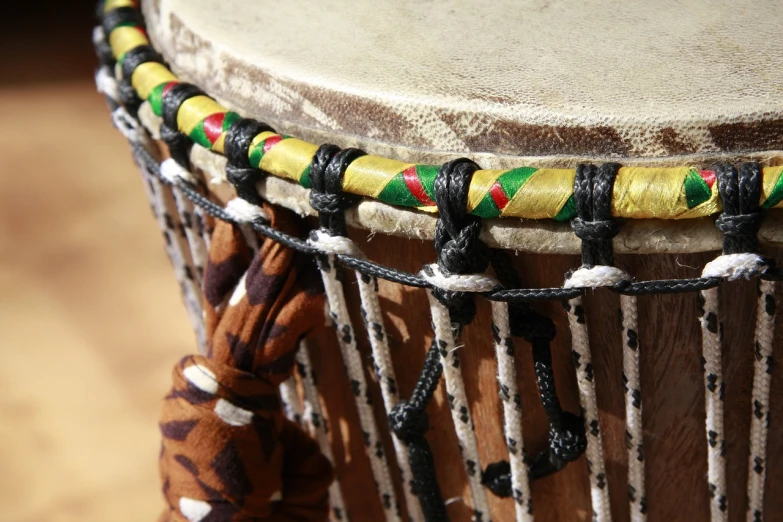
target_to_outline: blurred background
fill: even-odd
[[[159,403],[168,386],[171,368],[180,357],[194,349],[194,342],[173,276],[126,142],[112,127],[103,99],[95,91],[92,77],[96,62],[91,45],[94,2],[41,1],[8,3],[0,20],[4,36],[0,59],[0,351],[0,522],[115,522],[155,520],[162,506],[157,473]]]

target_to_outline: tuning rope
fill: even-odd
[[[534,518],[528,469],[526,461],[523,439],[522,412],[521,396],[518,388],[513,345],[509,320],[509,312],[507,303],[492,302],[492,325],[498,369],[497,378],[503,405],[504,433],[509,457],[512,494],[515,505],[516,522],[533,522]]]
[[[206,349],[206,335],[201,302],[202,296],[201,289],[194,273],[196,269],[189,263],[186,253],[190,248],[183,233],[178,230],[174,220],[174,216],[180,217],[179,212],[173,202],[174,196],[172,192],[174,185],[165,183],[150,173],[142,166],[141,170],[145,179],[145,187],[152,209],[154,216],[163,235],[165,248],[173,266],[176,278],[180,286],[185,306],[192,327],[195,333],[200,352],[204,353]]]
[[[373,357],[374,366],[386,412],[390,413],[399,402],[399,397],[396,378],[391,358],[387,334],[383,325],[383,319],[378,296],[378,283],[375,277],[364,274],[357,270],[355,274],[359,290],[361,314],[365,325]],[[397,435],[393,433],[392,440],[401,477],[408,516],[414,521],[423,521],[423,515],[413,487],[413,480],[407,448]],[[356,244],[347,237],[331,235],[323,230],[317,230],[310,234],[309,243],[323,251],[333,255],[339,254],[360,257],[364,256]]]
[[[322,410],[320,403],[316,377],[310,360],[309,351],[309,341],[303,340],[296,355],[299,376],[301,380],[303,392],[303,422],[308,428],[311,435],[316,439],[321,451],[330,462],[334,464],[334,458],[329,439],[329,431],[327,422]],[[330,485],[328,491],[330,503],[330,519],[337,522],[349,520],[342,493],[339,474],[336,474],[336,478]]]
[[[760,281],[755,341],[754,373],[752,395],[752,409],[750,433],[750,450],[747,493],[748,501],[747,522],[762,522],[763,518],[764,488],[767,468],[766,453],[769,422],[771,373],[772,369],[775,326],[775,317],[777,305],[775,294],[775,283],[771,281]]]
[[[355,149],[340,150],[336,147],[327,145],[319,149],[311,167],[313,186],[310,197],[311,205],[318,211],[322,233],[311,237],[309,244],[313,247],[320,242],[330,249],[317,258],[324,285],[330,316],[333,322],[357,408],[365,446],[386,520],[400,521],[399,509],[389,467],[374,415],[363,366],[361,353],[358,348],[355,330],[348,312],[340,271],[336,263],[336,256],[350,254],[354,257],[361,256],[359,249],[351,242],[343,239],[347,232],[343,210],[353,203],[341,193],[341,180],[346,165],[362,152]]]
[[[434,333],[443,373],[448,403],[455,429],[473,501],[473,519],[477,522],[490,522],[490,515],[487,497],[481,481],[481,466],[472,416],[470,411],[460,368],[460,362],[457,353],[458,349],[452,328],[452,321],[448,309],[433,296],[432,291],[428,289],[427,293],[430,305]]]
[[[193,275],[196,281],[200,282],[203,278],[208,255],[208,246],[203,230],[203,226],[196,217],[196,208],[192,201],[184,195],[176,183],[179,178],[195,186],[199,185],[193,176],[171,158],[167,158],[161,165],[161,175],[170,182],[177,212],[190,252],[191,266],[195,273]]]

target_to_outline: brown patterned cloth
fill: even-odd
[[[313,260],[269,240],[264,240],[254,259],[241,230],[232,225],[218,222],[213,234],[204,284],[205,320],[209,346],[207,356],[187,356],[174,368],[172,389],[163,404],[160,426],[163,442],[160,463],[164,494],[169,505],[160,522],[325,521],[328,514],[327,489],[333,478],[331,466],[312,439],[283,415],[277,387],[292,373],[298,340],[324,324],[324,299]],[[266,207],[275,228],[299,236],[302,227],[299,219],[288,211]]]

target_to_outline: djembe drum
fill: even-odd
[[[776,2],[552,2],[276,2],[183,0],[101,1],[95,43],[101,63],[96,78],[118,128],[129,139],[179,281],[201,352],[178,363],[161,415],[164,521],[474,520],[719,521],[776,519],[783,503],[775,488],[783,476],[779,369],[772,365],[781,220],[783,121],[780,20],[783,6]]]

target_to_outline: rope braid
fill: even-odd
[[[599,167],[583,164],[578,166],[574,183],[574,192],[577,216],[572,222],[573,231],[582,241],[582,266],[566,282],[566,286],[575,285],[594,268],[613,267],[613,254],[611,240],[617,233],[618,228],[611,216],[611,197],[614,180],[618,166],[614,164],[606,164]],[[590,481],[593,518],[594,522],[611,522],[611,515],[601,432],[588,330],[581,295],[565,303],[572,336],[572,352],[575,365],[587,442],[586,452],[588,473]],[[594,281],[587,277],[588,286],[602,286],[619,282],[598,280]]]
[[[429,294],[434,331],[443,372],[449,406],[460,446],[473,500],[473,517],[478,522],[489,522],[490,516],[486,494],[481,483],[481,467],[475,433],[461,372],[456,343],[463,327],[472,321],[476,311],[474,297],[468,293],[435,287]],[[444,164],[438,172],[435,181],[435,200],[439,211],[435,234],[435,248],[437,256],[437,265],[446,275],[457,274],[482,274],[488,266],[488,248],[479,240],[481,218],[466,213],[468,189],[472,175],[480,167],[468,159],[458,159]]]
[[[759,165],[752,163],[743,163],[738,170],[733,165],[721,164],[716,167],[719,188],[724,204],[724,212],[716,221],[716,225],[724,233],[723,254],[704,267],[702,277],[716,277],[732,279],[757,275],[768,267],[761,258],[753,254],[757,249],[756,235],[761,222],[759,203],[761,192],[761,178]],[[698,302],[700,323],[702,332],[702,360],[704,373],[708,477],[708,490],[710,498],[711,522],[726,522],[728,518],[728,502],[726,486],[726,453],[723,404],[725,391],[723,379],[722,358],[723,329],[720,319],[718,293],[717,288],[700,291]],[[753,488],[755,457],[763,458],[764,449],[761,444],[761,435],[755,442],[751,440],[751,472],[749,476],[749,489]],[[763,492],[750,491],[749,504],[759,501]],[[758,382],[754,376],[754,391],[761,391],[764,381]],[[759,321],[766,312],[761,301],[758,309]],[[760,371],[758,366],[754,374]]]
[[[330,316],[333,321],[359,415],[360,425],[363,433],[365,449],[369,459],[386,520],[399,521],[400,515],[390,471],[373,413],[361,356],[357,344],[355,332],[348,311],[340,271],[335,262],[335,253],[316,257],[326,293]],[[332,145],[324,145],[318,149],[311,163],[310,172],[313,185],[310,198],[311,206],[318,211],[321,230],[331,237],[342,237],[347,235],[344,212],[356,200],[342,193],[342,177],[348,165],[357,158],[366,155],[363,151],[356,149],[341,149]]]

